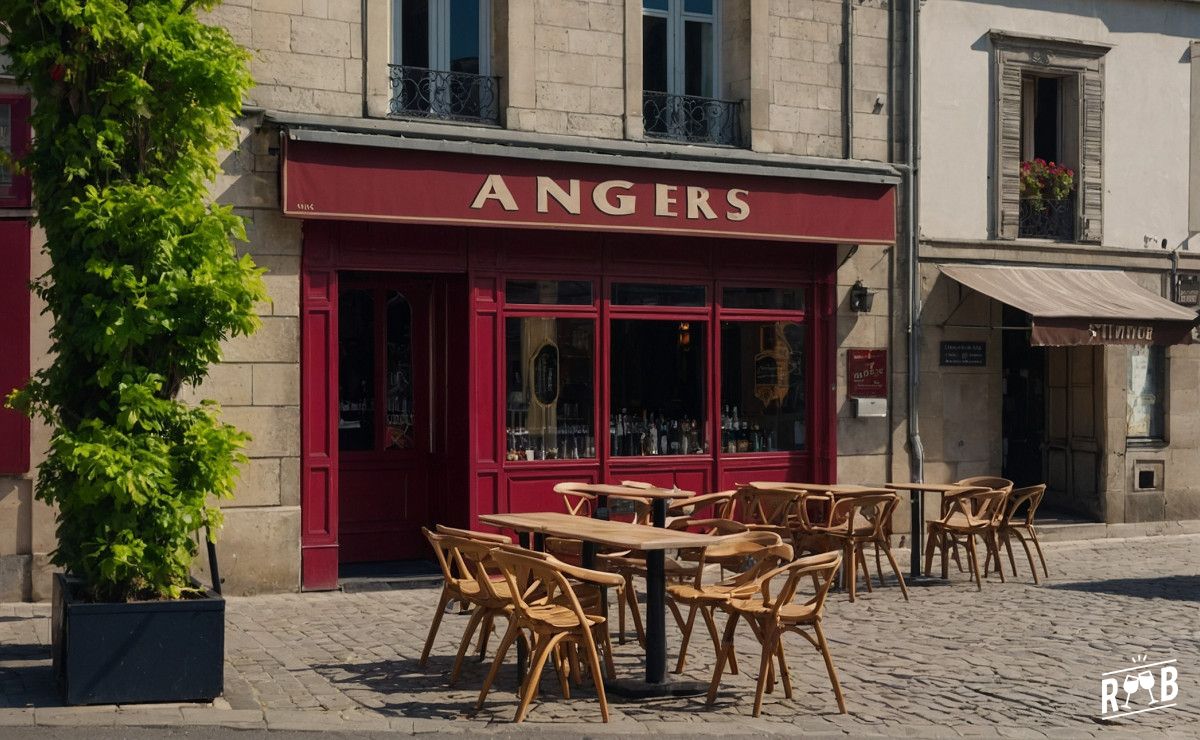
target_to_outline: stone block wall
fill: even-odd
[[[256,84],[247,97],[246,104],[270,109],[347,116],[362,116],[364,107],[362,3],[358,0],[226,0],[207,16],[210,21],[225,27],[237,41],[252,53],[250,69]]]
[[[262,325],[253,336],[233,338],[223,348],[223,362],[214,366],[202,386],[186,389],[182,396],[192,403],[207,398],[221,403],[223,419],[252,435],[234,498],[221,502],[226,521],[218,543],[218,558],[226,593],[235,594],[297,590],[299,586],[300,396],[299,281],[302,225],[279,214],[277,186],[278,136],[257,130],[257,122],[249,117],[238,122],[238,147],[225,155],[213,192],[219,202],[233,205],[246,224],[247,242],[237,245],[240,253],[247,253],[264,269],[268,299],[256,307]],[[197,562],[198,571],[205,573],[207,562]]]

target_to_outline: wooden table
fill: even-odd
[[[910,491],[911,509],[911,525],[910,578],[919,578],[922,574],[922,556],[924,531],[923,498],[920,494],[928,491],[938,493],[943,497],[975,488],[956,484],[946,484],[907,482],[890,482],[883,484],[886,489]]]
[[[852,484],[841,484],[792,482],[752,482],[748,484],[756,489],[796,491],[796,492],[825,493],[836,496],[886,493],[890,490],[885,487],[877,487]]]
[[[646,551],[647,577],[646,680],[635,685],[618,687],[618,692],[629,696],[644,697],[701,693],[708,686],[689,682],[672,682],[666,680],[666,598],[665,549],[705,547],[722,541],[725,537],[693,533],[629,523],[585,518],[563,513],[541,513],[481,515],[479,519],[482,523],[540,537],[553,536],[577,539],[589,543],[624,549]],[[585,547],[584,567],[594,567],[593,556]]]

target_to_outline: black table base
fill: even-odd
[[[708,682],[670,679],[657,683],[650,683],[636,677],[605,681],[606,695],[610,698],[617,698],[634,701],[668,697],[689,697],[703,695],[707,693],[709,686]]]

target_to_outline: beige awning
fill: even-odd
[[[1125,272],[1087,269],[962,265],[939,265],[941,272],[961,284],[1029,314],[1032,321],[1031,345],[1040,346],[1099,345],[1103,344],[1164,345],[1190,342],[1197,315],[1195,311],[1179,305],[1139,286]]]

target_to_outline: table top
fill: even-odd
[[[976,487],[956,484],[890,482],[883,484],[885,488],[898,490],[919,491],[926,491],[944,493],[950,493],[968,490]]]
[[[647,499],[654,499],[658,498],[667,499],[687,498],[691,496],[691,492],[674,489],[652,488],[640,488],[611,484],[581,484],[573,490],[594,495],[632,497]]]
[[[703,547],[723,541],[728,536],[714,536],[654,527],[646,525],[596,519],[555,512],[480,515],[480,522],[494,526],[515,530],[577,539],[617,548],[641,550],[650,550]]]
[[[771,491],[769,490],[820,493],[843,494],[853,495],[858,494],[887,493],[888,489],[884,487],[876,487],[851,484],[832,484],[797,482],[752,482],[747,485],[757,489]]]

